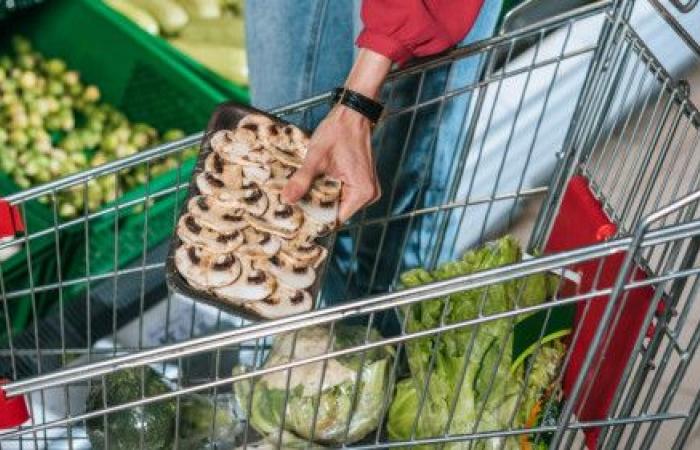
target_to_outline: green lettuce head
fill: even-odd
[[[377,427],[383,407],[392,357],[392,348],[381,347],[365,352],[325,360],[270,373],[257,378],[252,382],[240,382],[234,385],[240,402],[245,408],[252,395],[251,424],[260,434],[276,436],[281,429],[302,438],[324,444],[336,445],[355,442],[363,438]],[[364,343],[367,332],[365,327],[337,326],[333,337],[327,327],[308,328],[296,332],[296,343],[293,332],[276,337],[264,366],[269,368],[294,361],[321,355],[334,350],[353,347]],[[370,343],[378,338],[378,332],[372,331],[369,338]]]

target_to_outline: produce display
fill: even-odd
[[[78,72],[69,69],[63,60],[56,58],[48,58],[35,51],[27,39],[17,36],[12,39],[13,54],[0,56],[0,119],[3,124],[0,128],[0,170],[10,176],[19,187],[24,189],[103,164],[115,159],[128,156],[158,143],[178,139],[184,136],[183,131],[172,129],[161,134],[146,123],[132,123],[116,108],[100,100],[100,89],[94,85],[84,84]],[[82,185],[57,194],[57,211],[60,217],[69,218],[80,214],[86,206],[93,212],[102,205],[114,200],[123,193],[146,182],[146,167],[138,167],[120,173],[119,187],[112,176],[93,180],[88,183],[87,193]],[[151,177],[178,166],[177,156],[151,165]],[[52,198],[44,197],[40,201],[51,202]],[[185,156],[193,155],[193,150],[189,150]]]
[[[282,438],[285,448],[307,448],[309,440],[329,445],[357,442],[376,429],[379,422],[387,387],[389,373],[392,367],[393,347],[387,346],[373,349],[364,354],[360,353],[302,365],[290,370],[276,371],[256,378],[254,382],[246,381],[236,383],[234,387],[239,403],[246,409],[250,406],[250,425],[265,438],[256,448],[265,448],[279,438],[280,427],[285,432]],[[332,336],[329,328],[323,326],[307,328],[294,333],[283,334],[275,338],[263,368],[267,368],[324,354],[331,351],[354,347],[381,338],[376,330],[368,334],[365,326],[336,326]],[[246,368],[237,368],[234,373],[241,373]]]
[[[175,267],[190,286],[200,292],[212,295],[223,303],[245,308],[260,318],[277,318],[310,310],[314,304],[309,290],[316,282],[318,270],[328,252],[315,239],[336,226],[341,186],[340,182],[325,176],[317,178],[308,194],[295,205],[285,203],[281,198],[281,192],[291,174],[300,166],[307,151],[308,137],[295,126],[274,122],[266,116],[254,114],[243,117],[234,130],[219,130],[209,140],[211,151],[202,155],[204,168],[194,174],[197,194],[188,200],[186,212],[180,217],[177,227],[178,245],[174,252]]]
[[[387,430],[390,439],[396,440],[491,431],[537,425],[542,418],[532,412],[537,405],[541,413],[556,411],[557,397],[561,392],[554,380],[565,352],[565,346],[557,339],[547,342],[522,365],[523,358],[513,354],[513,319],[507,318],[483,323],[477,326],[463,327],[436,335],[409,341],[406,346],[411,377],[398,383],[394,400],[389,411]],[[516,304],[521,307],[539,304],[550,298],[558,282],[554,275],[535,274],[529,277],[450,295],[447,299],[424,301],[406,308],[406,331],[412,333],[438,328],[441,323],[449,324],[512,310]],[[416,269],[403,274],[401,280],[405,286],[410,287],[518,262],[522,258],[517,240],[507,236],[479,249],[466,253],[462,260],[445,264],[432,272]],[[473,442],[458,442],[446,444],[445,449],[507,450],[521,449],[519,437],[485,439]],[[428,387],[419,417],[417,417],[423,389],[427,381]],[[546,436],[540,436],[536,444],[546,448]],[[433,349],[437,351],[430,374]],[[454,411],[453,419],[449,424],[450,411]]]
[[[104,0],[109,6],[132,21],[151,35],[160,35],[166,39],[175,47],[222,77],[239,85],[248,85],[247,60],[245,46],[245,32],[243,14],[244,0]]]

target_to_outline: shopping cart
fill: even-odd
[[[154,405],[173,407],[175,424],[157,439],[176,448],[192,448],[182,435],[181,413],[191,395],[198,394],[214,401],[236,418],[235,445],[249,446],[257,437],[248,420],[251,404],[240,400],[237,387],[267,373],[287,373],[283,417],[290,402],[290,369],[321,363],[321,380],[334,357],[366,358],[370,352],[391,345],[394,353],[374,432],[347,448],[511,448],[521,435],[531,436],[535,446],[547,441],[549,448],[685,448],[700,411],[700,389],[692,377],[700,335],[697,313],[700,233],[700,116],[689,98],[688,84],[672,78],[647,44],[672,28],[682,39],[662,49],[676,69],[681,46],[700,55],[697,45],[658,0],[605,1],[586,5],[391,73],[385,89],[390,110],[376,131],[378,153],[388,135],[403,135],[396,173],[382,176],[398,181],[403,166],[411,162],[412,132],[426,116],[439,119],[457,101],[469,103],[454,153],[454,176],[439,206],[415,206],[396,214],[389,189],[385,211],[369,210],[339,231],[359,245],[363,234],[378,238],[364,296],[296,316],[267,322],[248,323],[169,294],[163,303],[150,310],[150,282],[163,282],[163,254],[149,238],[148,214],[166,195],[186,196],[186,175],[171,189],[147,186],[144,197],[60,223],[54,207],[53,228],[23,232],[12,244],[23,243],[29,275],[33,273],[31,241],[49,236],[55,247],[56,280],[32,279],[23,288],[8,289],[0,271],[0,287],[6,336],[0,349],[3,402],[26,402],[29,418],[24,424],[0,431],[0,448],[87,448],[86,425],[102,429],[102,449],[119,440],[109,422],[126,410],[143,414]],[[446,412],[446,424],[440,433],[428,436],[417,433],[417,419],[407,440],[390,439],[385,429],[396,383],[405,375],[404,352],[412,342],[501,321],[512,329],[524,314],[543,313],[547,320],[557,309],[574,305],[576,322],[567,344],[568,350],[556,372],[564,393],[560,409],[550,422],[526,425],[512,418],[497,428],[483,426],[486,407],[476,412],[472,428],[455,431],[451,425],[461,413],[453,402]],[[509,265],[402,290],[398,277],[406,268],[397,263],[390,286],[375,286],[385,255],[384,242],[398,230],[409,230],[428,216],[437,223],[429,269],[444,261],[446,248],[461,251],[509,231],[517,234],[534,257]],[[484,293],[535,274],[558,274],[558,289],[549,302],[492,313],[481,311],[474,317],[413,332],[405,327],[409,307],[464,291]],[[107,177],[119,188],[119,173],[139,166],[149,172],[158,160],[181,153],[202,139],[201,133],[7,198],[24,215],[27,202],[85,186],[93,179]],[[274,336],[320,326],[332,331],[348,320],[366,330],[362,342],[340,349],[329,345],[319,355],[262,366]],[[73,243],[64,237],[69,230],[90,241],[102,218],[111,215],[114,241],[108,247],[115,265],[108,270],[91,270],[92,253],[105,250],[85,242],[83,255],[70,254]],[[10,306],[16,300],[34,302],[38,294],[53,293],[58,302],[50,318],[35,316],[32,328],[20,334],[11,332]],[[430,74],[469,59],[484,68],[478,82],[449,83],[442,92],[423,92],[423,81]],[[316,109],[327,108],[328,95],[321,95],[274,112],[299,124]],[[120,224],[135,207],[146,214],[141,243],[120,241]],[[111,376],[137,373],[136,395],[115,403],[108,391]],[[123,430],[137,437],[134,447],[154,448],[154,428]],[[379,336],[369,331],[391,316],[398,319],[400,331]],[[142,258],[127,264],[119,259],[121,246],[140,244]],[[86,293],[78,308],[63,297],[67,289],[82,285]],[[84,259],[84,272],[67,274],[62,268],[67,257]],[[393,97],[394,87],[406,83],[416,86],[412,99]],[[168,389],[148,390],[147,371],[156,371]],[[220,434],[215,414],[205,427],[213,443]],[[417,411],[425,406],[429,381],[418,388]],[[101,403],[87,411],[85,397],[96,389]],[[122,310],[126,291],[134,296],[131,318]],[[430,163],[422,173],[410,174],[421,187],[426,183]],[[680,11],[689,12],[697,2],[673,2]],[[118,340],[125,325],[133,339]],[[540,352],[544,339],[540,333],[533,354]],[[460,223],[460,233],[451,233],[449,223]],[[283,433],[274,434],[273,448],[282,442]],[[467,353],[459,386],[469,369]],[[650,16],[663,26],[649,25]],[[172,209],[173,225],[180,210]],[[204,316],[211,326],[199,327]],[[426,381],[435,363],[432,355]],[[249,370],[231,370],[240,363]]]

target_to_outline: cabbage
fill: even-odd
[[[540,385],[551,383],[550,370],[542,369],[532,370],[532,374],[540,378],[538,383],[528,383],[528,396],[525,402],[518,398],[524,384],[524,366],[512,368],[513,319],[509,318],[444,332],[440,334],[408,341],[406,347],[411,377],[398,383],[387,421],[387,434],[391,440],[409,440],[415,438],[439,437],[447,434],[464,434],[500,430],[522,426],[524,414],[515,410],[520,402],[524,408],[541,394]],[[554,285],[550,276],[545,274],[536,274],[524,278],[453,294],[448,297],[421,302],[403,309],[408,334],[438,328],[442,322],[449,324],[512,310],[517,299],[518,307],[540,304],[547,299]],[[467,253],[461,260],[444,264],[431,273],[421,268],[404,273],[401,278],[402,285],[410,287],[514,263],[520,260],[521,252],[518,243],[514,238],[507,236],[499,240]],[[478,450],[503,449],[519,449],[518,437],[448,443],[443,447],[450,450],[471,448]],[[562,352],[552,360],[555,372]],[[431,356],[434,351],[435,360],[429,377]],[[427,389],[422,408],[420,403],[427,381]],[[453,420],[448,424],[450,412],[454,409]]]
[[[299,437],[325,444],[342,444],[356,442],[376,429],[381,414],[392,357],[392,347],[380,347],[369,351],[327,360],[325,374],[323,361],[303,365],[290,370],[277,371],[258,377],[252,382],[239,382],[234,386],[241,405],[246,409],[252,394],[252,405],[249,424],[258,432],[274,440],[282,429]],[[313,327],[297,331],[293,361],[325,354],[332,336],[327,327]],[[338,325],[334,331],[332,350],[355,347],[364,343],[367,332],[366,327]],[[287,333],[276,338],[263,367],[268,368],[289,362],[294,340],[294,333]],[[373,330],[370,334],[369,341],[379,339],[378,333]],[[317,408],[317,413],[314,426],[314,412]]]

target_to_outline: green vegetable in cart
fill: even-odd
[[[205,43],[186,41],[182,39],[174,39],[170,41],[172,45],[221,76],[236,83],[244,85],[248,84],[248,75],[247,58],[245,49],[239,47],[226,45],[217,45]]]
[[[184,28],[190,19],[184,8],[174,0],[130,0],[135,5],[145,10],[152,15],[159,24],[163,33],[167,35],[174,35]]]
[[[98,416],[87,420],[87,436],[94,450],[130,450],[140,448],[158,450],[171,448],[174,433],[175,415],[175,400],[168,400],[135,407],[109,414],[105,418]],[[87,412],[102,410],[106,407],[119,405],[141,399],[143,394],[147,397],[163,394],[170,391],[156,371],[147,367],[124,369],[104,377],[104,383],[94,382],[89,392],[87,403]]]
[[[354,354],[296,367],[290,371],[286,370],[271,372],[252,381],[235,382],[234,388],[241,406],[252,405],[250,423],[258,432],[274,441],[281,428],[301,438],[324,444],[340,445],[355,442],[363,438],[377,427],[382,409],[393,352],[391,347],[386,346],[368,350],[366,354]],[[328,327],[312,327],[293,333],[282,334],[275,339],[264,366],[269,368],[290,362],[324,354],[330,349],[337,350],[364,344],[366,336],[371,343],[379,338],[379,333],[373,330],[369,333],[364,326],[335,326],[333,337]]]
[[[105,0],[106,4],[116,11],[129,19],[148,33],[152,35],[158,35],[160,32],[160,28],[158,23],[151,14],[150,14],[144,9],[133,4],[128,0]]]
[[[221,5],[219,0],[177,0],[185,9],[191,18],[196,19],[215,19],[221,17],[222,13]]]
[[[184,448],[189,450],[221,448],[231,448],[234,444],[236,436],[241,429],[241,424],[234,414],[231,395],[221,394],[212,399],[200,394],[190,394],[180,398],[179,442],[180,448]]]
[[[523,365],[513,366],[514,318],[489,320],[478,325],[461,327],[426,337],[407,341],[406,348],[411,377],[397,384],[395,396],[389,410],[387,432],[390,439],[396,441],[456,434],[491,431],[523,426],[524,410],[531,408],[533,399],[540,399],[542,386],[549,384],[557,370],[563,351],[551,356],[544,368],[537,368],[530,360],[531,375],[527,384],[525,399],[519,398],[525,384],[526,369]],[[403,309],[402,313],[406,315],[406,332],[413,333],[440,328],[441,324],[451,324],[512,310],[516,306],[535,305],[546,301],[557,287],[548,274],[539,273],[524,278],[457,293],[441,298],[417,303]],[[514,238],[507,236],[480,248],[467,252],[461,260],[443,264],[433,271],[415,269],[402,274],[402,285],[410,287],[515,263],[522,259],[519,244]],[[447,443],[445,449],[452,450],[471,448],[477,450],[520,449],[517,437],[505,438],[498,437],[466,442]],[[425,398],[421,400],[426,385]]]

